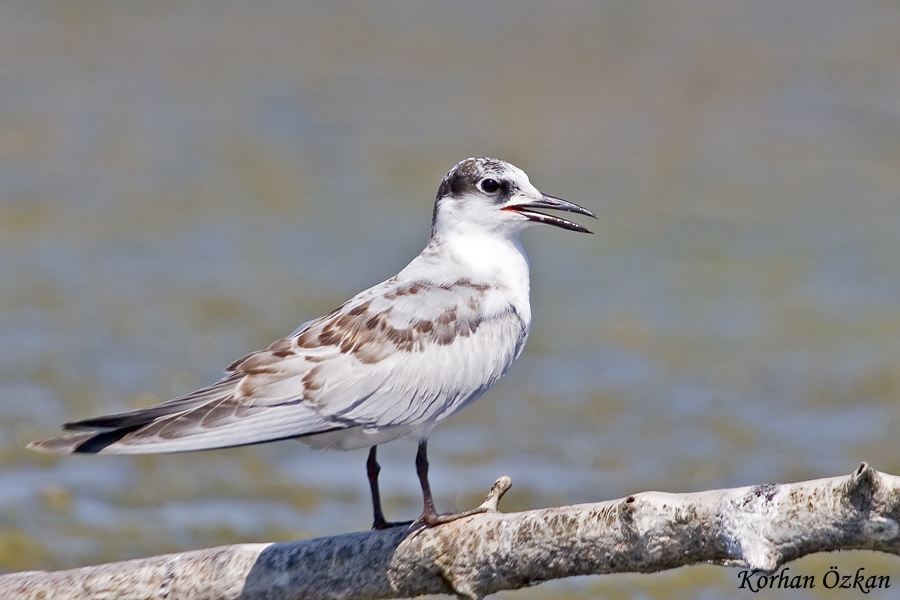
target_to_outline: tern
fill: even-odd
[[[429,240],[424,250],[396,275],[354,296],[331,313],[303,324],[293,334],[232,363],[220,381],[189,394],[138,410],[66,423],[62,428],[77,432],[29,444],[28,448],[46,453],[143,454],[191,451],[245,445],[295,438],[314,447],[344,450],[369,448],[367,467],[376,530],[391,526],[382,512],[378,482],[377,445],[403,438],[417,439],[416,469],[425,503],[418,521],[432,527],[481,510],[444,514],[436,512],[428,479],[427,438],[435,426],[481,397],[510,367],[522,351],[531,327],[529,263],[520,241],[521,231],[540,222],[576,232],[592,233],[575,222],[538,211],[550,209],[595,217],[591,211],[571,202],[539,192],[521,169],[501,160],[481,157],[463,160],[446,174],[437,191]]]

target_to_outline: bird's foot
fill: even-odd
[[[416,523],[422,523],[428,527],[432,527],[477,514],[489,512],[488,508],[480,506],[470,510],[453,513],[437,513],[433,511],[425,511],[416,521]]]
[[[465,511],[453,513],[435,513],[433,506],[426,507],[426,509],[423,513],[413,524],[422,523],[429,527],[432,527],[477,514],[492,512],[498,512],[498,508],[499,502],[502,497],[510,488],[512,484],[511,478],[507,476],[502,476],[495,482],[482,504],[473,509]]]
[[[383,518],[379,520],[377,518],[373,523],[372,530],[382,530],[400,526],[411,526],[415,521],[409,521],[395,522],[387,521]]]

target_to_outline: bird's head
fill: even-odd
[[[559,217],[539,212],[535,209],[549,209],[577,213],[597,218],[592,212],[571,202],[543,194],[531,184],[526,173],[513,165],[497,159],[479,157],[462,160],[443,179],[436,197],[432,227],[432,236],[456,232],[464,233],[480,231],[514,238],[525,228],[536,223],[545,223],[573,231],[591,233],[588,229],[576,223]]]

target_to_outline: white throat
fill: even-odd
[[[490,285],[497,302],[507,302],[512,304],[521,318],[530,326],[531,320],[529,262],[517,234],[510,237],[496,235],[491,232],[472,231],[465,233],[454,231],[434,236],[420,256],[407,267],[411,274],[424,267],[432,278],[439,274],[444,283],[450,284],[461,279]]]

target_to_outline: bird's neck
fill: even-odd
[[[493,233],[480,234],[469,232],[464,235],[449,233],[433,236],[419,258],[446,275],[449,283],[461,279],[467,279],[477,283],[485,283],[494,288],[505,288],[514,298],[513,302],[518,310],[530,313],[528,297],[530,292],[529,263],[524,250],[517,236],[512,237],[498,236]]]

